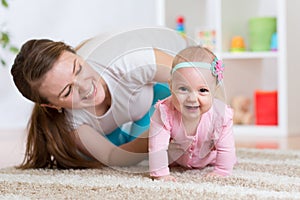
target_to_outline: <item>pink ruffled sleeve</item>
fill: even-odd
[[[169,175],[169,167],[168,154],[167,152],[170,138],[171,130],[171,119],[169,105],[167,100],[162,100],[164,101],[159,101],[156,105],[156,109],[154,113],[151,118],[151,122],[149,132],[149,164],[150,176],[157,177]]]

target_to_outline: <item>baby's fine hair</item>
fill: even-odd
[[[184,62],[203,62],[212,63],[212,62],[216,56],[215,56],[213,52],[208,49],[204,47],[198,46],[192,46],[188,47],[179,52],[175,57],[172,64],[172,68],[173,68],[178,64]]]

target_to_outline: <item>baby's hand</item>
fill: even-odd
[[[155,180],[156,180],[171,181],[176,182],[176,178],[170,175],[165,175],[167,176],[155,177],[151,177]]]
[[[222,175],[218,174],[215,172],[211,172],[207,174],[206,173],[205,177],[224,177]]]

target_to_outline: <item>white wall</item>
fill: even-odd
[[[49,38],[55,40],[61,40],[71,45],[75,46],[83,40],[104,31],[109,31],[115,29],[137,26],[150,26],[157,25],[156,1],[142,0],[48,0],[15,0],[9,1],[9,9],[0,8],[0,27],[3,26],[11,33],[11,38],[14,44],[19,47],[26,41],[33,38]],[[8,62],[9,66],[5,67],[0,66],[0,129],[20,129],[25,128],[31,112],[32,103],[26,100],[18,93],[12,81],[10,74],[10,67],[13,61],[14,56],[0,51],[1,55],[5,55]]]
[[[289,133],[292,135],[300,135],[300,119],[299,121],[300,108],[299,104],[300,100],[299,83],[300,83],[299,76],[300,72],[299,53],[300,39],[299,41],[300,28],[299,24],[300,16],[299,10],[300,6],[300,1],[287,1],[287,6],[286,10],[287,18],[287,25],[286,23],[287,31],[287,50],[288,82],[288,119]]]

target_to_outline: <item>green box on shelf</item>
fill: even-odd
[[[257,17],[255,18],[251,18],[249,21],[249,36],[250,41],[249,43],[251,52],[252,51],[268,51],[270,50],[272,34],[276,32],[276,18],[274,17]]]

